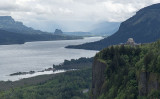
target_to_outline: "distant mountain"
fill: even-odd
[[[28,27],[22,24],[24,23],[16,21],[10,16],[0,16],[0,28],[1,30],[5,30],[11,32],[19,33],[28,34],[32,34],[39,33],[37,34],[43,33],[45,33],[39,30],[34,30],[33,28],[29,27]]]
[[[102,22],[92,25],[91,26],[89,30],[88,31],[90,32],[80,32],[82,31],[76,32],[63,32],[68,35],[84,36],[108,36],[116,32],[117,31],[118,31],[120,24],[119,22]]]
[[[118,31],[120,24],[120,22],[102,22],[100,23],[99,23],[93,26],[93,28],[90,32],[95,35],[99,35],[106,36],[112,35],[114,33]]]
[[[18,22],[14,20],[11,16],[0,16],[0,44],[22,44],[26,42],[35,41],[42,41],[59,40],[65,40],[76,39],[80,39],[81,37],[70,36],[64,35],[55,35],[51,33],[43,32],[39,30],[35,30],[24,25],[23,24],[22,22]]]
[[[100,41],[75,46],[69,46],[66,48],[74,48],[85,49],[96,50],[100,50],[108,46],[117,44],[127,42],[125,41],[129,38],[133,38],[137,43],[146,43],[155,41],[159,39],[160,39],[160,4],[156,4],[149,6],[142,9],[136,13],[137,14],[122,23],[121,24],[119,30],[114,34]]]

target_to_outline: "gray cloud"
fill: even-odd
[[[159,3],[160,1],[160,0],[5,0],[0,2],[0,15],[10,15],[16,19],[17,20],[22,21],[26,24],[31,26],[35,26],[37,25],[32,25],[35,23],[33,22],[44,24],[42,23],[47,24],[47,22],[51,22],[49,23],[50,25],[52,21],[58,24],[63,24],[64,28],[66,22],[67,28],[70,22],[73,27],[73,23],[77,24],[74,28],[78,27],[77,23],[78,25],[82,20],[82,23],[86,23],[83,21],[85,21],[92,24],[102,21],[114,21],[118,22],[123,21],[135,14],[136,11],[144,7],[155,3]],[[42,26],[37,26],[39,27],[41,27]]]

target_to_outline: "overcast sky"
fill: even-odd
[[[51,31],[55,28],[62,28],[62,27],[66,29],[69,28],[68,31],[73,27],[75,31],[82,28],[83,24],[87,25],[90,24],[94,24],[100,22],[106,21],[113,22],[120,22],[125,20],[135,14],[136,11],[146,6],[157,3],[160,3],[160,0],[1,0],[0,5],[0,15],[9,15],[13,17],[16,20],[22,21],[25,24],[29,26],[33,26],[35,28],[40,29],[40,28],[45,30],[48,29]]]

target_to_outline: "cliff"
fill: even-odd
[[[32,28],[26,26],[21,22],[16,21],[10,16],[0,16],[0,29],[3,30],[10,32],[18,33],[23,34],[41,34],[46,33],[39,30],[35,30]]]
[[[121,45],[113,46],[106,48],[97,54],[96,53],[94,64],[93,62],[92,75],[92,80],[91,99],[140,99],[144,98],[145,99],[147,98],[151,99],[160,97],[160,41],[158,41],[150,44],[136,45],[138,46]]]
[[[92,98],[95,99],[100,95],[102,86],[104,82],[105,78],[104,74],[106,66],[107,65],[103,62],[99,60],[94,60],[93,66],[92,69],[93,69],[92,72]]]
[[[160,90],[160,81],[159,83],[160,78],[159,75],[155,74],[157,73],[154,73],[150,72],[152,73],[145,72],[141,72],[140,74],[140,78],[138,79],[139,91],[139,95],[142,96],[146,96],[152,92],[152,90]]]

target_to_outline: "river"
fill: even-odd
[[[73,59],[77,59],[81,57],[92,57],[98,52],[96,51],[91,50],[73,49],[68,49],[64,47],[70,45],[75,45],[91,42],[97,41],[104,38],[100,37],[85,37],[87,38],[76,40],[67,40],[51,41],[47,41],[27,42],[27,43],[20,45],[17,44],[13,45],[0,45],[0,81],[5,81],[9,80],[13,81],[38,75],[45,74],[50,74],[54,72],[48,72],[38,73],[33,75],[13,76],[9,76],[9,74],[19,72],[27,72],[32,70],[34,71],[38,71],[43,70],[50,67],[54,64],[56,65],[61,63],[66,59],[68,60]],[[56,71],[56,73],[61,72],[65,72],[63,71]]]

